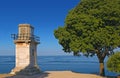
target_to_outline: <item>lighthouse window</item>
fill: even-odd
[[[34,49],[32,49],[32,54],[34,57]]]

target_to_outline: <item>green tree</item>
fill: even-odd
[[[62,46],[64,51],[70,53],[68,52],[73,52],[74,55],[79,55],[81,52],[87,56],[90,56],[97,55],[100,65],[100,75],[104,76],[105,75],[104,70],[104,60],[107,55],[111,55],[113,53],[113,49],[114,49],[120,45],[120,4],[120,0],[81,0],[79,4],[76,7],[69,11],[69,12],[65,20],[65,23],[63,27],[60,27],[54,31],[54,34],[57,39],[58,39],[60,45],[61,44]]]
[[[107,62],[107,66],[108,70],[113,72],[120,73],[120,52],[118,52],[116,53],[109,58]]]

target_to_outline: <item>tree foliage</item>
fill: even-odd
[[[120,52],[118,52],[116,53],[109,58],[107,62],[107,66],[108,70],[113,72],[120,73]]]
[[[81,53],[81,52],[87,56],[92,56],[96,54],[98,58],[100,63],[103,63],[104,59],[107,55],[109,55],[113,53],[113,49],[114,49],[120,45],[120,4],[120,0],[81,0],[79,4],[76,7],[69,11],[69,12],[65,20],[65,22],[64,27],[60,27],[56,30],[54,32],[55,37],[57,38],[59,42],[62,46],[64,51],[67,52],[73,52],[75,56],[76,55],[80,55],[78,54]]]

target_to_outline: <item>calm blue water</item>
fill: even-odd
[[[99,74],[99,63],[97,58],[95,57],[90,57],[88,58],[84,56],[76,57],[78,56],[38,56],[37,61],[38,59],[38,65],[39,65],[41,70],[44,71],[60,71],[64,70],[76,72],[81,73],[86,73]],[[10,72],[13,67],[14,69],[15,63],[15,57],[13,56],[0,56],[0,73],[8,73]],[[111,72],[108,72],[106,68],[106,67],[105,65],[105,70],[106,76],[116,76],[116,74]]]

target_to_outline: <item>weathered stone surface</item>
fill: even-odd
[[[24,75],[30,75],[39,74],[41,72],[39,68],[40,67],[35,67],[27,66],[29,67],[21,68],[16,68],[12,70],[11,74]]]

